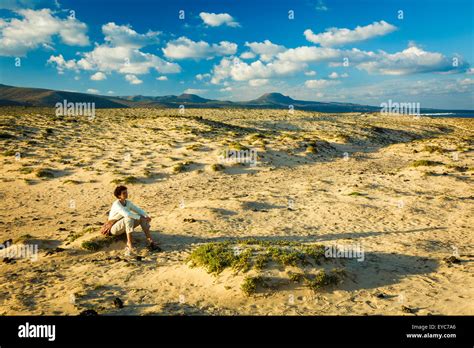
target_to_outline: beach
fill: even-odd
[[[474,315],[474,185],[474,119],[465,118],[437,118],[365,113],[327,114],[294,110],[230,109],[96,109],[94,117],[56,116],[53,108],[1,107],[0,242],[12,239],[12,243],[0,252],[0,315],[75,315],[88,308],[104,315]],[[344,269],[344,275],[335,283],[315,290],[302,281],[290,281],[289,271],[315,275],[316,265],[272,265],[240,272],[227,268],[215,274],[189,261],[193,250],[208,243],[231,242],[238,246],[240,240],[265,241],[264,247],[283,241],[300,245],[359,251],[349,256],[326,257],[321,267]],[[98,233],[114,200],[113,191],[119,183],[128,187],[129,198],[152,216],[151,232],[164,251],[157,253],[145,249],[145,236],[138,227],[133,234],[139,259],[124,258],[125,239],[86,247],[105,238]],[[248,276],[261,276],[271,280],[248,295],[241,288]],[[38,248],[23,249],[22,257],[6,256],[8,249],[30,244]],[[238,160],[221,155],[228,149],[245,154]],[[118,297],[125,303],[121,309],[112,302]]]

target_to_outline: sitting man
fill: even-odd
[[[149,245],[149,249],[152,250],[161,251],[161,249],[153,240],[150,233],[150,223],[151,219],[146,212],[132,203],[131,201],[127,200],[128,196],[127,188],[124,186],[119,186],[114,190],[114,194],[117,199],[112,205],[108,219],[111,226],[110,231],[111,235],[119,235],[126,232],[127,238],[127,243],[126,254],[129,255],[133,252],[132,241],[132,237],[131,233],[133,232],[134,228],[140,225],[147,238]]]

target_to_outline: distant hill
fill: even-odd
[[[53,107],[58,102],[62,103],[65,99],[69,102],[94,102],[96,108],[117,108],[124,107],[124,105],[108,98],[91,94],[71,92],[50,90],[46,89],[32,88],[14,87],[0,84],[0,106],[14,105],[31,106],[49,106]]]
[[[271,105],[269,104],[280,105],[289,105],[293,103],[294,101],[293,99],[280,93],[267,93],[254,100],[248,101],[247,103],[252,104]]]
[[[253,108],[276,109],[289,109],[291,105],[297,110],[339,113],[344,112],[379,112],[381,107],[349,103],[306,101],[293,99],[280,93],[273,92],[264,94],[258,98],[248,101],[236,102],[206,99],[194,94],[184,93],[180,95],[150,96],[137,95],[133,96],[106,96],[82,93],[51,90],[47,89],[15,87],[0,84],[0,106],[35,106],[54,107],[57,102],[65,102],[94,102],[96,108],[128,108],[139,107],[162,108],[176,108],[182,105],[192,108]],[[450,110],[428,109],[421,109],[421,113],[445,113]],[[453,110],[457,113],[474,114],[473,110]]]

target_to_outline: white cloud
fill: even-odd
[[[196,75],[196,79],[200,81],[211,77],[211,75],[207,73],[205,74],[198,74]]]
[[[229,86],[224,88],[219,89],[220,92],[229,92],[233,90],[233,88]]]
[[[92,94],[98,94],[99,92],[99,90],[90,88],[89,90],[88,88],[86,92]]]
[[[234,58],[223,58],[219,64],[213,67],[211,83],[218,84],[227,79],[231,79],[235,81],[244,81],[270,78],[276,76],[285,76],[301,70],[306,67],[306,63],[277,60],[266,64],[259,60],[249,63],[245,62],[235,56]]]
[[[340,77],[339,76],[337,72],[332,72],[328,77],[332,79],[336,79]]]
[[[62,54],[57,55],[59,56],[52,56],[48,59],[47,64],[56,64],[57,69],[60,74],[61,74],[66,70],[78,70],[77,64],[74,60],[66,61],[62,55]]]
[[[315,76],[317,74],[316,71],[311,71],[313,70],[309,71],[308,71],[304,73],[306,76]]]
[[[15,11],[21,17],[20,19],[14,18],[0,21],[0,56],[25,56],[28,51],[34,50],[41,46],[48,48],[53,48],[53,36],[59,36],[62,42],[67,45],[81,46],[85,46],[89,44],[89,40],[86,34],[87,28],[86,24],[81,22],[74,18],[61,19],[53,15],[50,9],[44,9],[39,10],[25,9]]]
[[[55,64],[60,73],[66,69],[109,72],[114,71],[123,74],[129,74],[138,75],[148,73],[152,68],[161,74],[178,73],[182,70],[177,63],[168,62],[153,54],[140,51],[139,47],[148,44],[157,42],[156,32],[149,32],[145,35],[137,33],[128,26],[118,26],[113,23],[109,23],[101,27],[108,43],[96,45],[92,51],[82,53],[82,58],[78,60],[73,59],[66,61],[61,55],[55,56],[51,56],[47,63]]]
[[[57,0],[3,0],[0,5],[0,9],[15,10],[30,8],[40,9],[43,8],[59,8],[60,6]]]
[[[457,61],[457,67],[452,60],[440,53],[434,52],[428,52],[415,46],[412,46],[402,51],[391,54],[381,51],[376,56],[374,60],[358,64],[357,67],[366,71],[372,74],[393,75],[403,75],[419,73],[438,72],[460,72],[467,69],[467,64],[463,61],[461,57],[456,57]]]
[[[269,81],[268,79],[252,79],[254,80],[249,80],[249,85],[253,87],[257,87],[267,85]]]
[[[284,61],[305,62],[315,62],[331,60],[337,59],[341,57],[341,51],[337,49],[321,47],[307,46],[299,46],[301,47],[293,48],[289,49],[277,55],[277,58]]]
[[[102,31],[105,36],[104,40],[114,46],[128,47],[139,48],[150,45],[155,44],[159,42],[159,38],[160,32],[149,31],[145,34],[139,34],[128,25],[117,25],[113,21],[102,26]]]
[[[205,58],[209,59],[216,56],[231,55],[235,54],[237,50],[237,44],[226,41],[222,41],[218,44],[210,44],[204,41],[195,42],[185,37],[181,37],[176,40],[168,42],[165,48],[162,49],[166,57],[174,59],[188,59],[186,58],[201,59]]]
[[[125,78],[129,83],[134,85],[141,84],[143,81],[138,78],[134,75],[132,74],[129,74],[125,75]]]
[[[98,72],[94,74],[90,77],[91,80],[98,81],[105,80],[107,78],[105,74],[102,72]]]
[[[230,27],[238,27],[240,26],[238,22],[236,22],[232,16],[226,13],[219,13],[221,14],[211,13],[201,12],[199,15],[200,17],[206,25],[213,27],[217,27],[222,25],[226,25]]]
[[[362,41],[375,37],[385,35],[392,32],[398,28],[382,20],[381,21],[373,23],[363,27],[359,26],[352,30],[345,28],[328,28],[325,32],[318,34],[314,34],[312,30],[308,29],[303,32],[308,41],[319,44],[324,47],[343,45],[355,42]]]
[[[168,77],[166,76],[160,76],[156,78],[156,80],[161,81],[167,81],[168,79]]]
[[[321,79],[319,80],[308,80],[305,82],[305,86],[308,88],[322,88],[338,84],[338,81],[333,81]]]
[[[263,41],[265,42],[251,42],[253,43],[245,42],[245,46],[249,47],[252,52],[260,57],[260,60],[264,61],[264,62],[272,60],[278,53],[284,52],[287,49],[283,46],[275,44],[268,40]]]
[[[240,56],[240,58],[245,59],[252,59],[256,57],[256,56],[253,52],[247,51],[248,52],[243,52]]]
[[[115,94],[115,92],[111,90],[110,90],[106,93],[109,94]]]

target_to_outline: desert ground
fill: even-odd
[[[94,118],[79,116],[55,116],[55,109],[42,108],[4,107],[0,109],[0,242],[12,240],[0,253],[0,315],[76,315],[88,309],[106,315],[474,315],[474,119],[437,118],[373,114],[325,114],[299,111],[227,109],[185,109],[183,114],[171,109],[99,109]],[[133,232],[137,257],[124,256],[125,238],[103,237],[99,231],[114,200],[113,190],[118,183],[126,184],[131,200],[152,216],[152,234],[162,247],[162,252],[148,251],[140,227]],[[256,165],[226,161],[219,157],[225,149],[253,149],[259,154]],[[329,257],[320,253],[325,248],[361,248],[364,260],[351,257]],[[37,245],[37,259],[7,252]]]

